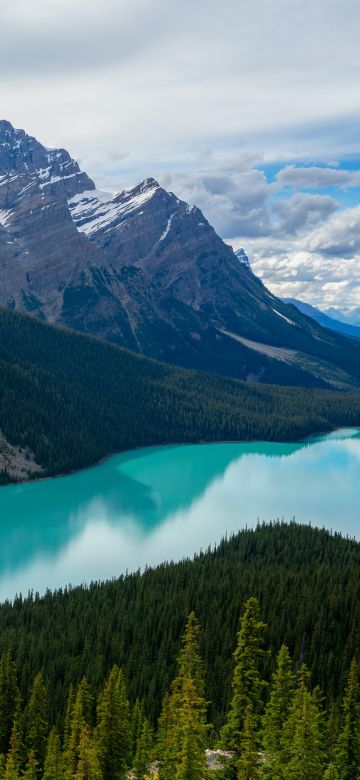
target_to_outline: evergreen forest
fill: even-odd
[[[202,780],[207,777],[222,780],[354,780],[360,779],[360,618],[359,543],[328,532],[293,523],[264,525],[245,530],[188,560],[138,572],[110,582],[15,599],[0,606],[0,777],[6,780],[121,780],[127,777],[136,780]]]
[[[37,476],[61,474],[91,465],[111,453],[148,445],[223,440],[258,440],[295,441],[314,433],[326,432],[338,426],[356,426],[360,424],[360,393],[281,387],[244,382],[209,374],[169,366],[87,336],[51,326],[32,318],[7,309],[0,309],[0,456],[2,435],[7,443],[22,449],[37,465]],[[16,480],[16,475],[10,467],[0,465],[0,484]]]

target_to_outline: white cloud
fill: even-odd
[[[301,167],[290,165],[281,169],[276,178],[278,183],[283,186],[289,185],[297,189],[317,189],[333,187],[358,187],[360,184],[360,175],[358,171],[354,172],[345,169],[320,167],[315,166]]]

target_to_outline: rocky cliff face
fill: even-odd
[[[147,179],[132,189],[123,191],[114,197],[97,191],[94,184],[65,150],[49,150],[25,133],[2,121],[0,125],[0,305],[10,306],[109,340],[169,362],[216,371],[238,377],[299,384],[323,384],[327,377],[317,360],[319,355],[328,361],[330,348],[332,362],[342,369],[332,367],[328,378],[336,383],[348,383],[347,366],[341,364],[342,348],[335,342],[329,344],[329,338],[316,323],[272,296],[252,272],[244,250],[237,254],[217,235],[198,208],[190,206],[162,188],[154,179]],[[314,364],[299,357],[300,352],[317,356]],[[269,344],[277,349],[269,352]]]

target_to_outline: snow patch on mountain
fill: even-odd
[[[75,196],[68,201],[70,212],[74,223],[79,231],[89,236],[100,230],[107,230],[120,219],[120,223],[134,212],[138,211],[146,202],[150,200],[159,188],[158,183],[151,179],[147,179],[133,189],[123,191],[112,198],[110,193],[106,193],[96,190],[87,191]]]

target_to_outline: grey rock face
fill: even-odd
[[[252,272],[244,251],[237,254],[219,237],[198,208],[190,206],[162,188],[151,178],[114,196],[97,191],[94,184],[65,150],[48,150],[22,130],[15,130],[9,122],[0,121],[0,305],[10,306],[106,339],[171,363],[220,372],[231,376],[294,384],[324,384],[320,374],[274,360],[248,346],[251,340],[307,352],[318,350],[323,337],[319,326],[271,295]]]

